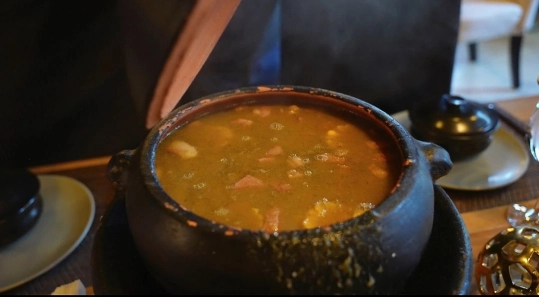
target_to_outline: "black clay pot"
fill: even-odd
[[[353,97],[325,90],[305,87],[272,86],[245,88],[212,95],[189,103],[173,111],[171,115],[156,125],[138,149],[119,152],[109,162],[109,176],[118,190],[125,194],[127,217],[136,247],[149,271],[168,293],[267,294],[389,294],[401,291],[411,273],[419,262],[431,233],[434,209],[434,181],[449,172],[452,166],[448,153],[438,145],[416,140],[394,119],[373,105]],[[344,111],[358,117],[368,118],[375,125],[381,125],[391,135],[402,157],[401,175],[392,193],[373,209],[355,218],[323,228],[289,231],[272,234],[229,227],[202,218],[182,207],[163,191],[155,174],[154,161],[155,149],[162,139],[174,129],[205,114],[240,105],[269,101],[285,102],[301,106],[314,105],[327,109]]]
[[[500,122],[497,115],[494,111],[475,102],[470,101],[458,96],[444,94],[438,104],[435,108],[425,107],[421,107],[411,112],[409,116],[412,123],[411,130],[411,134],[417,139],[430,142],[435,143],[443,147],[450,155],[452,161],[459,161],[475,157],[488,148],[492,142],[493,136],[500,126]]]
[[[37,176],[25,169],[13,169],[11,170],[3,170],[0,174],[0,248],[9,245],[24,235],[37,223],[42,211],[42,199],[39,193],[40,184]]]

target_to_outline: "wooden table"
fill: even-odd
[[[6,294],[51,294],[56,287],[80,279],[87,288],[87,293],[92,293],[91,264],[91,252],[93,240],[101,217],[114,197],[114,189],[107,177],[106,167],[110,156],[98,158],[31,168],[31,171],[37,174],[59,174],[72,177],[84,183],[92,192],[96,203],[95,219],[89,232],[86,237],[74,252],[52,269],[28,283],[3,293]],[[509,226],[504,217],[506,207],[512,203],[526,201],[530,202],[539,195],[539,165],[532,162],[528,170],[523,177],[516,182],[503,188],[494,190],[475,192],[447,190],[449,195],[462,215],[467,226],[471,239],[474,259],[487,241],[496,234]],[[494,104],[522,122],[526,122],[539,98],[539,95],[510,101],[499,102]]]

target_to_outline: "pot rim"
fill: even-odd
[[[398,207],[402,198],[411,193],[416,174],[419,170],[419,152],[410,133],[397,121],[384,111],[372,104],[352,96],[320,88],[292,85],[264,85],[260,86],[248,86],[212,94],[197,99],[176,108],[165,118],[156,124],[149,132],[140,149],[140,163],[143,180],[151,195],[164,209],[176,219],[192,227],[200,228],[213,233],[221,233],[228,236],[256,234],[265,236],[304,235],[326,233],[342,230],[347,223],[365,217],[366,213],[373,214],[367,219],[367,223],[374,223],[375,219],[391,212]],[[154,162],[156,149],[161,140],[170,132],[179,126],[184,115],[197,110],[201,107],[213,102],[224,100],[233,97],[251,94],[270,94],[293,93],[337,100],[351,106],[378,121],[391,133],[400,149],[403,162],[402,171],[389,195],[371,210],[361,215],[344,221],[325,226],[309,229],[287,230],[269,234],[261,230],[253,230],[230,226],[207,219],[196,214],[182,206],[167,194],[160,185],[155,172]],[[195,118],[204,115],[199,113]]]

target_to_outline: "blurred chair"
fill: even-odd
[[[532,28],[534,23],[538,8],[539,0],[462,0],[458,42],[467,44],[469,49],[470,60],[474,62],[477,58],[477,44],[481,42],[501,38],[509,38],[510,63],[511,67],[512,83],[513,88],[518,88],[520,85],[520,58],[521,46],[524,34]]]

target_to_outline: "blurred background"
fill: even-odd
[[[469,59],[468,43],[459,42],[456,49],[451,89],[452,93],[481,102],[491,102],[539,94],[539,86],[537,82],[539,75],[539,17],[537,4],[532,1],[504,1],[488,0],[485,2],[508,2],[528,4],[535,4],[530,6],[531,11],[522,13],[529,13],[531,20],[529,29],[524,31],[521,45],[520,62],[520,85],[517,89],[512,87],[510,57],[510,36],[496,38],[479,42],[477,48],[477,58],[474,62]],[[465,0],[461,3],[474,2],[469,0]]]
[[[246,0],[241,3],[213,51],[182,99],[179,105],[216,92],[248,86],[276,84],[300,85],[323,88],[354,96],[374,104],[389,114],[411,108],[419,102],[437,103],[442,95],[449,92],[475,101],[488,102],[539,94],[539,27],[537,23],[538,0],[411,0],[405,1],[383,0],[295,0]],[[0,80],[0,167],[32,166],[114,154],[124,149],[132,149],[141,144],[148,131],[144,125],[147,109],[162,67],[194,4],[195,0],[91,0],[82,5],[68,0],[0,0],[0,33],[6,46],[0,48],[5,70]],[[519,65],[520,78],[516,88],[510,65]],[[470,62],[469,43],[475,43],[476,59]],[[511,51],[520,53],[520,63],[510,63]]]

